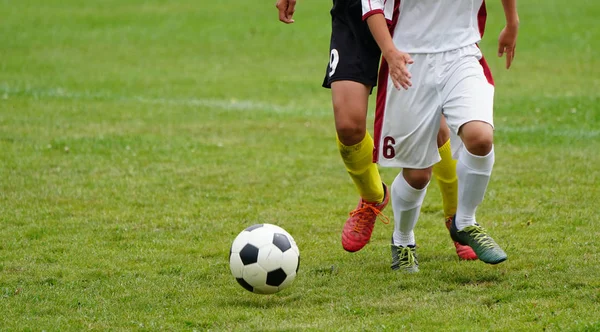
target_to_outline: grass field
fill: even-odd
[[[341,226],[358,198],[337,152],[329,92],[320,87],[328,55],[330,1],[299,0],[295,25],[279,24],[273,1],[257,1],[63,0],[0,0],[0,289],[0,331],[163,330],[232,330],[395,331],[399,330],[600,331],[600,219],[597,206],[600,200],[600,3],[590,0],[519,1],[521,25],[516,61],[509,72],[495,56],[496,39],[504,21],[500,1],[488,1],[489,24],[482,44],[496,79],[496,164],[485,202],[478,210],[478,219],[507,251],[509,260],[495,267],[479,262],[459,262],[443,223],[439,190],[431,185],[417,229],[421,272],[411,276],[390,271],[389,239],[394,226],[377,223],[371,244],[356,254],[345,253],[340,244]],[[228,252],[232,240],[246,226],[264,222],[281,225],[296,238],[302,257],[299,274],[292,287],[272,296],[260,296],[242,290],[229,273]],[[384,180],[391,183],[398,170],[381,169]]]

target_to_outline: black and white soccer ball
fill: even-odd
[[[270,224],[257,224],[247,228],[238,235],[233,242],[230,251],[230,269],[239,284],[247,290],[259,294],[270,294],[275,293],[289,286],[295,278],[299,267],[299,250],[292,236],[281,227]]]

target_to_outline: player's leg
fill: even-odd
[[[366,130],[366,120],[367,104],[370,88],[354,81],[336,81],[331,84],[335,122],[336,126],[338,148],[347,171],[354,183],[360,195],[358,206],[352,211],[344,226],[342,233],[342,244],[345,250],[352,252],[360,250],[369,242],[377,216],[386,206],[390,197],[386,193],[387,189],[383,184],[377,166],[373,161],[373,139]]]
[[[457,213],[456,224],[459,229],[476,224],[475,214],[477,207],[483,200],[491,175],[494,162],[493,139],[493,127],[488,123],[481,121],[470,121],[461,126],[459,130],[459,134],[465,147],[460,151],[458,158],[457,169],[458,176],[465,181],[463,185],[459,184],[459,192],[460,198]]]
[[[450,77],[443,93],[444,99],[444,113],[447,117],[449,126],[459,134],[463,143],[463,147],[458,153],[457,169],[458,181],[458,203],[457,212],[450,229],[451,234],[454,240],[462,244],[471,246],[479,258],[486,263],[496,264],[506,260],[506,254],[476,221],[475,212],[483,200],[491,175],[494,162],[493,141],[493,101],[494,89],[485,76],[482,67],[476,57],[480,54],[478,49],[474,46],[460,50],[466,54],[458,54],[460,60],[457,60],[455,74]]]
[[[433,166],[433,174],[436,179],[442,195],[445,225],[449,231],[452,219],[456,212],[458,197],[458,180],[456,172],[456,161],[452,156],[452,151],[450,143],[450,131],[447,125],[444,117],[441,117],[440,129],[437,136],[438,151],[442,160]],[[455,241],[453,241],[457,254],[461,260],[474,260],[478,257],[469,246],[462,245]]]
[[[488,233],[485,229],[478,224],[475,219],[476,209],[483,200],[491,174],[494,162],[493,139],[493,129],[490,123],[476,120],[468,122],[460,127],[460,135],[465,146],[459,153],[457,167],[457,172],[459,180],[459,197],[457,213],[451,225],[450,232],[453,240],[465,245],[469,245],[475,252],[480,260],[492,264],[496,264],[506,260],[507,255]]]
[[[395,270],[400,270],[408,272],[414,272],[418,271],[418,262],[416,259],[416,244],[414,232],[431,175],[431,167],[424,169],[414,169],[404,168],[398,175],[393,182],[391,187],[392,205],[394,213],[394,230],[392,238],[392,263],[391,268]]]
[[[441,113],[440,101],[434,86],[429,82],[426,74],[431,67],[427,55],[413,54],[414,63],[410,69],[413,76],[413,87],[405,91],[395,90],[388,77],[387,85],[381,84],[378,92],[375,133],[380,139],[376,146],[376,156],[381,166],[403,168],[402,172],[396,177],[391,187],[391,198],[394,215],[394,232],[392,236],[392,269],[409,272],[418,271],[418,263],[415,250],[415,236],[414,231],[430,178],[432,166],[441,160],[437,151],[436,136],[439,129]],[[386,75],[387,65],[384,60],[379,76]]]
[[[366,129],[367,105],[371,87],[357,82],[344,80],[331,82],[332,99],[337,137],[337,144],[343,161],[350,176],[355,184],[362,199],[367,202],[380,203],[384,200],[384,191],[380,176],[372,155],[374,146],[373,139]]]
[[[332,32],[330,50],[330,58],[323,86],[331,88],[338,147],[345,166],[361,197],[357,208],[351,212],[342,232],[342,244],[345,250],[352,252],[360,250],[369,242],[377,216],[385,207],[389,199],[379,174],[377,165],[373,163],[373,140],[366,128],[366,121],[368,100],[372,87],[376,85],[380,52],[366,25],[362,20],[362,10],[359,2],[334,2],[334,7],[331,12],[332,16]]]
[[[392,204],[395,220],[398,220],[394,227],[393,240],[394,244],[404,246],[410,245],[415,246],[414,229],[420,213],[420,208],[423,202],[431,174],[431,168],[421,169],[414,169],[404,168],[397,176],[392,184]]]
[[[456,213],[457,203],[457,186],[458,184],[456,172],[456,162],[453,158],[450,143],[450,131],[443,117],[441,117],[440,129],[437,136],[437,143],[438,149],[441,159],[437,164],[433,166],[433,174],[436,179],[442,194],[443,209],[445,218],[450,218]]]

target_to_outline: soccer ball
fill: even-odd
[[[295,278],[299,267],[299,250],[292,236],[281,227],[270,224],[257,224],[244,229],[233,241],[230,251],[230,269],[239,284],[248,291],[260,294],[270,294],[275,293],[289,286]]]

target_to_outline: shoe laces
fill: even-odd
[[[379,209],[374,206],[376,205],[364,202],[359,207],[350,212],[350,216],[354,217],[358,215],[358,219],[353,228],[355,231],[361,233],[365,226],[367,226],[370,222],[370,215],[375,215],[376,219],[379,215],[381,217],[380,220],[385,224],[389,224],[390,221],[388,217],[383,214]]]
[[[488,236],[486,230],[482,227],[478,225],[472,225],[474,226],[469,226],[462,230],[467,233],[474,238],[474,240],[478,242],[482,247],[491,248],[495,247],[495,244],[492,238]]]
[[[416,265],[416,259],[414,254],[412,248],[408,247],[399,247],[399,266],[401,267],[408,268],[412,267]]]

